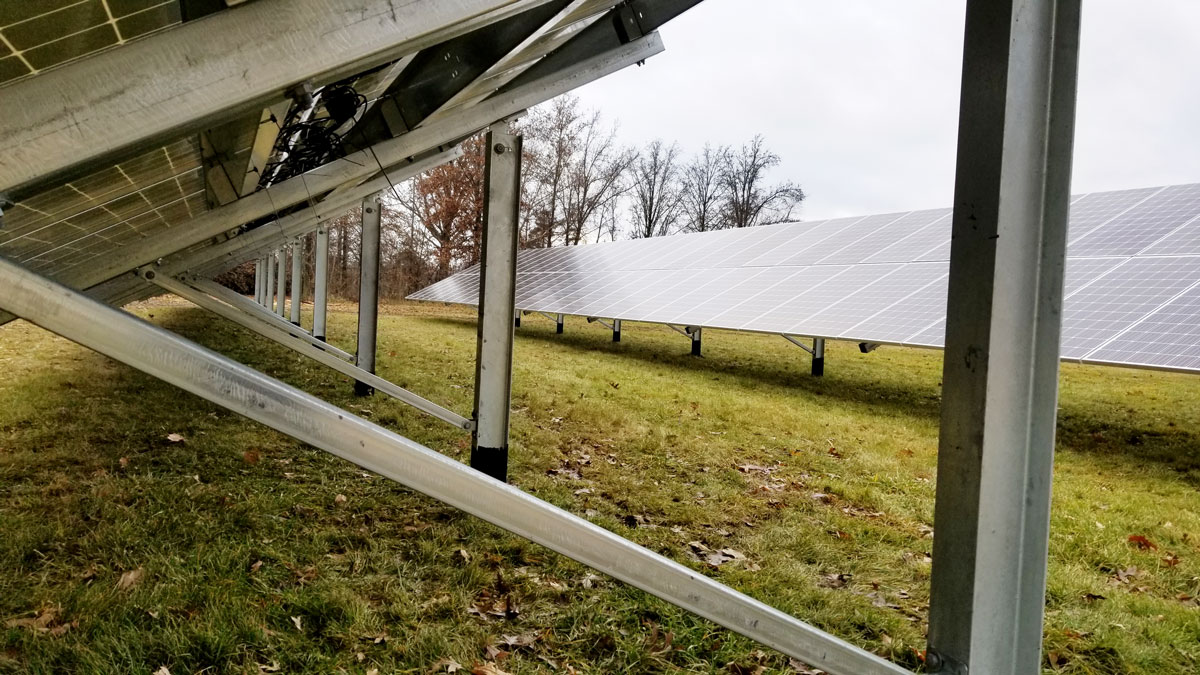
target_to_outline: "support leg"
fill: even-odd
[[[814,338],[813,345],[813,350],[812,367],[811,371],[812,375],[818,377],[823,376],[824,372],[825,338]]]
[[[314,299],[313,337],[322,341],[326,340],[327,294],[328,270],[329,231],[327,226],[323,224],[317,230],[315,240]]]
[[[358,332],[357,363],[359,368],[371,373],[375,373],[378,320],[378,292],[381,230],[380,205],[376,197],[363,201],[360,258],[361,265]],[[361,381],[355,381],[355,393],[359,396],[370,396],[375,390],[368,384]]]
[[[264,290],[264,301],[262,305],[274,314],[275,276],[276,266],[274,253],[268,253],[264,261],[266,272],[264,280],[265,285]]]
[[[514,326],[511,318],[515,302],[516,266],[522,137],[491,130],[486,140],[487,158],[485,173],[486,192],[481,267],[475,398],[475,428],[472,441],[471,466],[500,481],[507,480]]]
[[[275,309],[278,316],[282,317],[286,317],[287,272],[287,248],[283,247],[277,252],[276,287],[276,291],[277,297]]]
[[[621,338],[622,324],[620,319],[614,319],[612,326],[612,340],[615,344],[621,342]]]
[[[557,314],[556,319],[556,334],[564,334],[564,315],[560,314]]]
[[[263,263],[261,259],[257,259],[255,263],[254,297],[254,301],[261,304],[263,281]]]
[[[514,328],[521,328],[521,315],[520,310],[514,310]]]
[[[969,0],[967,8],[945,346],[927,665],[932,672],[1013,675],[1040,671],[1057,392],[1064,261],[1071,166],[1081,0]]]
[[[301,326],[302,292],[303,268],[303,240],[298,240],[291,245],[292,254],[291,271],[291,304],[290,319],[291,323],[297,326]]]
[[[697,326],[689,332],[692,340],[691,347],[691,355],[699,357],[702,356],[702,328]]]

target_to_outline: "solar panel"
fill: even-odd
[[[525,250],[518,257],[518,305],[521,309],[631,320],[941,348],[944,339],[951,219],[950,208],[918,211],[682,235],[567,248]],[[1079,195],[1072,199],[1066,272],[1062,354],[1065,359],[1200,371],[1200,183]],[[411,299],[456,302],[477,302],[477,270],[468,270],[412,295]]]

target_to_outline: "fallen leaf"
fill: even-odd
[[[169,442],[174,443],[181,443],[185,441],[185,437],[180,434],[176,433],[170,433],[166,438]],[[165,666],[163,669],[165,670]]]
[[[248,570],[252,573],[257,572],[264,564],[262,560],[258,560],[252,564]]]
[[[379,675],[379,671],[380,672],[378,668],[372,668],[367,670],[365,675]]]
[[[814,668],[805,663],[793,658],[789,658],[788,664],[795,674],[796,675],[826,675],[824,671]]]
[[[119,466],[123,469],[128,467],[130,461],[128,457],[121,457],[119,460]]]
[[[260,672],[266,673],[271,672],[279,672],[281,668],[276,661],[272,660],[270,664],[258,664],[259,673]]]
[[[435,672],[439,672],[456,673],[464,668],[462,665],[452,658],[443,658],[443,659],[434,664],[433,667]]]
[[[348,501],[347,497],[343,494],[337,494],[334,499],[335,506],[344,506]]]
[[[290,618],[295,627],[298,631],[302,631],[302,616],[291,616]]]
[[[485,663],[481,664],[474,664],[471,671],[471,675],[510,675],[508,672],[501,669],[494,663]]]
[[[1090,593],[1086,593],[1082,596],[1085,601],[1090,603],[1099,600],[1105,600],[1106,596],[1088,592]]]
[[[852,579],[852,575],[845,573],[830,573],[832,574],[823,575],[818,582],[818,585],[829,588],[843,588]]]
[[[253,450],[248,450],[243,453],[243,461],[248,464],[252,465],[257,464],[260,460],[260,456],[258,452]]]
[[[464,549],[458,549],[455,553],[455,558],[460,560],[464,563],[469,563],[472,558],[470,553]]]
[[[1136,545],[1139,550],[1156,550],[1158,547],[1145,536],[1136,534],[1128,536],[1128,542]]]
[[[512,648],[529,647],[540,639],[541,635],[535,632],[531,632],[518,635],[502,635],[500,643]]]
[[[144,569],[140,567],[136,569],[128,571],[122,574],[117,583],[117,590],[127,590],[140,583],[144,575]]]
[[[151,675],[171,675],[170,671],[165,665],[160,667]]]
[[[5,628],[28,628],[36,632],[44,633],[50,630],[49,626],[54,622],[57,616],[57,610],[54,608],[47,608],[39,612],[36,616],[9,620],[5,622]]]
[[[1181,561],[1177,555],[1173,553],[1169,553],[1162,561],[1163,566],[1172,568],[1178,566]]]

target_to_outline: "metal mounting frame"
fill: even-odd
[[[933,672],[1016,675],[1038,671],[1043,618],[1061,306],[1081,0],[968,0],[942,407],[927,667]],[[0,259],[0,307],[33,323],[257,421],[416,489],[835,675],[899,674],[907,671],[570,514],[346,412],[6,260]],[[219,217],[192,224],[183,243],[177,235],[152,237],[100,267],[69,274],[68,284],[88,289],[160,258],[175,255],[250,219],[262,200],[253,195],[230,204]],[[545,93],[544,86],[524,99],[514,93],[571,56],[568,49],[548,56],[501,89],[492,108],[434,122],[386,144],[392,163],[457,136],[443,135],[476,116],[525,103]],[[27,147],[0,180],[18,185],[114,150],[101,142],[68,161],[52,137],[43,156]],[[481,349],[493,337],[508,335],[507,358],[512,354],[511,303],[489,302],[499,330],[481,330],[479,363],[502,373],[503,347],[485,358]],[[39,91],[88,70],[71,66],[7,87],[8,100],[37,100],[39,115],[57,98],[17,96],[17,92]],[[334,163],[321,193],[372,175],[371,167]],[[277,310],[286,300],[281,259],[266,264],[267,295],[278,294]],[[212,298],[230,314],[282,335],[256,311]],[[632,0],[642,25],[652,25],[656,7],[676,4]],[[129,120],[111,142],[123,148],[153,135],[134,137]],[[624,57],[658,46],[653,33],[625,47]],[[570,89],[597,74],[586,68],[554,85]],[[507,408],[508,394],[479,397],[475,403]],[[135,45],[163,44],[167,33],[107,54],[133,54]],[[282,241],[271,236],[240,260],[252,258]],[[514,271],[511,262],[491,265],[497,280]],[[313,347],[313,353],[340,368],[347,364]],[[20,110],[10,121],[38,130]],[[496,429],[502,413],[478,415]],[[600,45],[608,34],[588,30]],[[279,4],[261,0],[248,8]],[[811,351],[823,357],[823,341]]]

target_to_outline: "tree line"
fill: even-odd
[[[626,238],[641,238],[787,222],[806,195],[792,182],[769,183],[768,173],[782,161],[758,135],[740,147],[709,145],[687,158],[678,144],[655,140],[640,148],[620,144],[617,124],[606,122],[598,110],[585,110],[577,97],[563,96],[535,109],[511,126],[524,137],[520,205],[520,245],[524,248],[567,246]],[[483,222],[485,142],[482,134],[462,143],[463,155],[382,194],[381,293],[386,297],[402,297],[479,261]],[[329,289],[335,297],[356,297],[358,282],[358,232],[360,215],[356,210],[330,222]],[[239,286],[254,271],[252,266],[238,270],[229,281]],[[314,260],[310,240],[305,255],[310,279]]]

